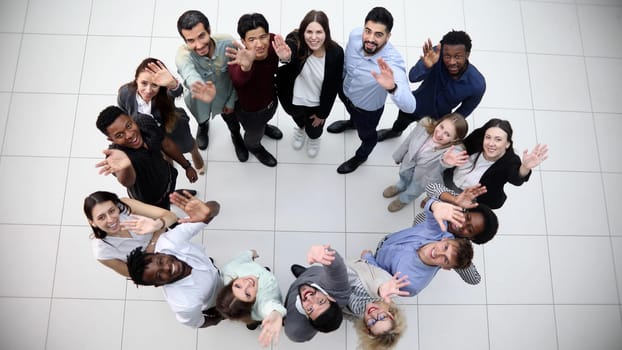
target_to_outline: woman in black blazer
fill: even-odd
[[[189,118],[184,109],[175,106],[174,99],[182,94],[183,87],[166,68],[162,62],[154,58],[147,58],[140,63],[136,70],[134,80],[120,87],[117,102],[119,107],[123,109],[126,113],[134,118],[138,114],[145,114],[151,116],[162,130],[168,135],[179,148],[182,153],[191,153],[194,166],[199,174],[205,174],[204,162],[189,128]]]
[[[486,187],[486,192],[477,197],[477,202],[485,204],[494,209],[500,208],[504,203],[507,197],[504,191],[504,185],[508,182],[518,187],[528,180],[531,174],[531,170],[547,158],[548,149],[546,145],[537,144],[530,154],[525,149],[522,159],[514,152],[512,138],[513,132],[509,121],[493,118],[483,126],[475,130],[465,138],[463,142],[471,161],[464,165],[446,170],[444,174],[445,185],[456,192],[460,192],[467,187],[479,184]]]
[[[328,18],[324,12],[312,10],[307,13],[301,22],[299,28],[290,33],[286,38],[286,43],[290,48],[292,52],[291,60],[280,67],[277,74],[277,87],[279,99],[285,111],[291,116],[297,125],[292,142],[293,149],[301,149],[308,135],[307,154],[311,157],[315,157],[319,150],[319,138],[322,133],[325,120],[329,115],[338,92],[341,88],[344,57],[343,48],[331,39]]]

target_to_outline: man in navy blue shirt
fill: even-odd
[[[421,85],[413,92],[417,102],[416,110],[412,113],[400,110],[398,116],[391,129],[383,129],[378,131],[378,141],[400,136],[409,124],[426,116],[437,120],[460,105],[455,111],[466,117],[470,115],[480,102],[484,94],[486,86],[484,77],[468,60],[471,49],[471,38],[463,31],[456,31],[452,30],[443,37],[439,46],[433,47],[430,38],[423,46],[423,55],[409,73],[409,79],[412,83],[422,81]]]

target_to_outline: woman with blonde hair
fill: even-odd
[[[463,116],[456,113],[450,113],[435,121],[427,117],[420,120],[408,137],[393,154],[394,161],[400,165],[399,174],[399,181],[394,185],[387,187],[382,193],[385,198],[389,198],[400,195],[388,205],[389,212],[399,211],[423,193],[427,184],[439,182],[442,178],[442,169],[452,166],[460,165],[467,161],[467,155],[460,154],[454,157],[450,157],[456,151],[462,151],[461,140],[467,135],[468,125]]]
[[[404,315],[394,302],[389,303],[382,301],[372,303],[368,303],[364,317],[357,319],[354,323],[354,327],[358,336],[360,347],[364,350],[384,350],[391,349],[395,346],[406,330],[406,321]]]

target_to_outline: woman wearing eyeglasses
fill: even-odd
[[[392,276],[387,272],[362,260],[347,263],[351,292],[347,305],[343,310],[344,314],[354,322],[354,326],[358,335],[360,347],[365,350],[371,349],[376,350],[394,348],[406,329],[406,321],[401,311],[391,299],[395,296],[407,296],[408,292],[399,290],[409,284],[406,275],[400,276],[399,272]]]

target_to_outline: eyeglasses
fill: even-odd
[[[372,318],[368,320],[366,324],[368,328],[373,327],[378,321],[382,321],[388,318],[392,320],[394,319],[392,315],[391,314],[387,312],[382,312],[384,313],[380,313],[375,317],[377,318]]]

